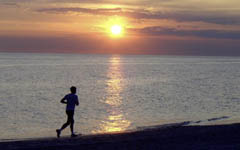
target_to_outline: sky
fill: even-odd
[[[153,54],[176,55],[211,55],[234,56],[240,56],[240,0],[0,0],[0,52],[52,52],[75,53],[139,54]],[[114,25],[120,25],[122,29],[122,33],[116,36],[111,33],[111,27]]]

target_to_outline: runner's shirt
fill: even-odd
[[[67,100],[67,103],[66,110],[73,110],[74,112],[75,106],[78,102],[78,96],[75,94],[69,93],[71,94],[68,94],[63,98]]]

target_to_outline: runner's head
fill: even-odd
[[[75,94],[76,92],[76,87],[74,86],[73,85],[70,89],[71,93]]]

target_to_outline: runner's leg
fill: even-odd
[[[64,124],[63,125],[60,130],[62,131],[63,130],[69,125],[71,124],[71,120],[72,116],[71,118],[71,113],[68,112],[70,111],[66,111],[67,117],[67,122]]]
[[[74,134],[74,112],[72,112],[70,119],[70,125],[71,133]]]

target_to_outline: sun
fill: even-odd
[[[110,36],[110,37],[115,39],[115,38],[119,39],[117,38],[122,38],[126,35],[127,23],[126,19],[122,17],[116,16],[112,17],[110,17],[106,19],[102,25],[104,30],[105,30],[104,32]]]
[[[114,35],[121,35],[122,31],[122,26],[120,25],[112,25],[110,29],[111,33]]]

